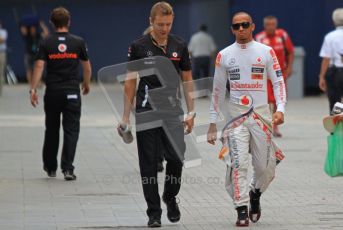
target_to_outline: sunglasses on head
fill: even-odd
[[[232,24],[233,31],[234,30],[239,30],[242,25],[243,30],[244,29],[246,29],[250,27],[251,23],[249,22],[241,22],[243,23],[238,23]]]

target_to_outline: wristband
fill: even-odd
[[[29,92],[29,94],[36,93],[38,91],[35,89],[30,89]]]

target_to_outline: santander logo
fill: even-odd
[[[258,82],[246,83],[231,82],[230,87],[233,90],[261,90],[263,88],[263,84]]]

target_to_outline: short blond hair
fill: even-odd
[[[158,15],[166,16],[169,15],[174,15],[173,9],[171,5],[168,3],[164,1],[160,1],[162,2],[158,2],[152,6],[151,10],[150,15],[151,20],[154,20],[157,14]]]
[[[332,14],[332,19],[336,27],[337,26],[343,26],[343,8],[338,8],[334,10]]]

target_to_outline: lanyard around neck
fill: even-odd
[[[167,43],[163,45],[159,45],[157,41],[156,41],[152,35],[150,35],[152,41],[155,46],[159,48],[166,54],[167,52],[167,45],[168,41]]]

